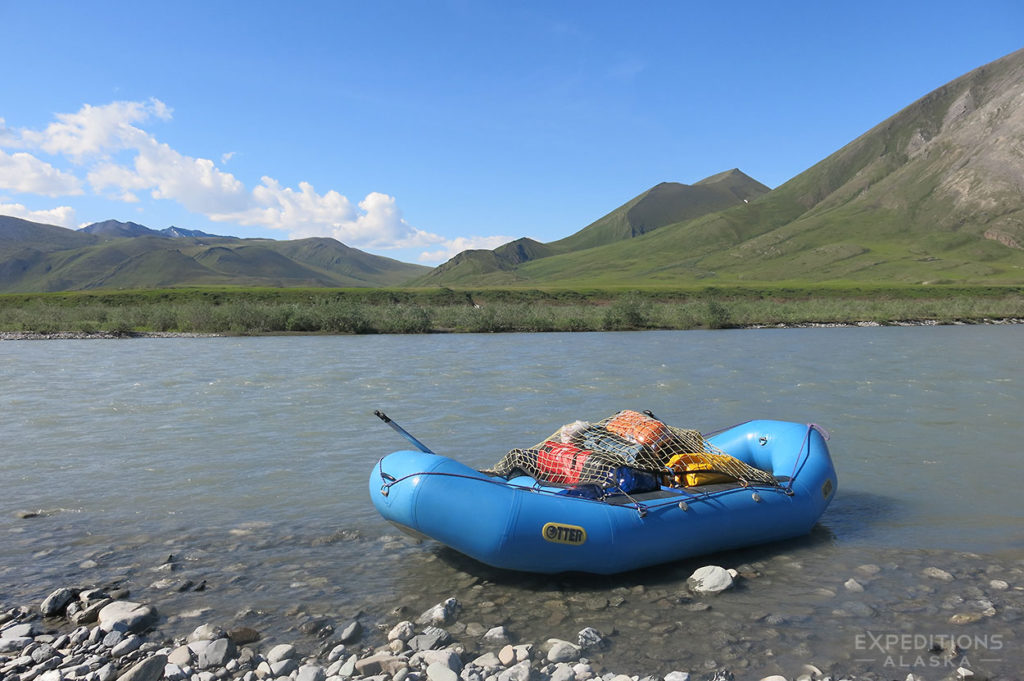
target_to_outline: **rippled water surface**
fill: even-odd
[[[0,342],[0,606],[27,603],[62,585],[117,580],[132,587],[133,596],[158,603],[171,634],[208,620],[256,624],[269,639],[307,636],[314,647],[318,623],[360,620],[372,631],[453,594],[463,602],[462,623],[506,624],[524,639],[548,635],[569,638],[588,624],[611,633],[614,656],[635,666],[634,673],[710,669],[713,663],[791,673],[801,660],[883,665],[880,673],[915,670],[886,664],[878,651],[860,650],[867,630],[946,631],[954,614],[995,609],[963,627],[972,634],[1008,637],[1002,653],[987,651],[990,668],[1011,668],[1023,658],[1014,633],[1024,612],[1024,506],[1021,502],[1024,326],[954,326],[626,333],[15,341]],[[745,569],[741,586],[706,605],[687,596],[684,581],[700,560],[610,578],[533,577],[493,571],[432,544],[412,544],[379,519],[367,500],[367,477],[377,458],[407,443],[371,415],[381,408],[434,450],[483,468],[512,448],[531,445],[569,420],[597,420],[622,408],[650,409],[669,423],[708,431],[757,417],[814,422],[828,429],[839,478],[838,496],[809,539],[713,557],[712,562]],[[949,584],[920,576],[931,565],[943,565],[958,578]],[[852,578],[866,588],[854,592],[844,585]]]

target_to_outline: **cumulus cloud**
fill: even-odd
[[[0,203],[0,214],[32,221],[38,223],[54,225],[70,228],[75,227],[75,212],[73,208],[66,206],[62,206],[47,210],[30,210],[20,203]]]
[[[359,248],[389,249],[410,248],[434,248],[422,259],[439,258],[467,247],[492,247],[509,240],[503,237],[450,239],[413,227],[404,218],[395,197],[374,191],[355,204],[335,189],[319,194],[309,182],[300,182],[297,188],[284,186],[271,176],[262,177],[260,184],[250,190],[232,174],[219,168],[212,160],[186,155],[157,140],[141,126],[154,119],[170,120],[172,109],[158,99],[141,102],[115,102],[100,106],[84,105],[78,112],[57,114],[54,121],[42,130],[10,130],[0,118],[0,187],[23,193],[51,196],[82,194],[86,183],[94,194],[118,201],[138,202],[144,192],[154,199],[169,200],[214,221],[277,230],[291,238],[327,236]],[[65,160],[68,170],[62,170],[32,154],[41,153]],[[235,155],[230,151],[220,157],[223,166]],[[1,147],[28,150],[9,155]]]
[[[53,197],[64,195],[77,195],[83,193],[80,181],[73,175],[62,171],[50,164],[24,152],[9,154],[0,149],[0,188],[14,191],[19,193],[38,194]]]
[[[50,154],[68,156],[78,161],[89,155],[105,155],[117,150],[134,148],[149,135],[133,124],[144,122],[153,117],[169,120],[172,112],[162,101],[151,99],[147,102],[116,102],[101,106],[84,105],[78,112],[72,114],[62,113],[56,115],[57,120],[42,131],[22,131],[21,141],[28,146],[41,149]]]

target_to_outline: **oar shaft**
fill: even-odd
[[[374,414],[401,435],[411,442],[416,448],[425,453],[434,454],[430,449],[398,424],[388,417],[385,413],[380,410],[376,410]]]

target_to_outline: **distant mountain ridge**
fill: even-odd
[[[82,228],[80,231],[91,234],[110,237],[162,236],[169,238],[209,237],[216,238],[231,238],[207,233],[197,230],[184,229],[172,226],[158,231],[133,222],[121,222],[114,219],[101,222],[94,223]]]
[[[359,251],[327,237],[285,241],[224,237],[173,227],[156,231],[136,223],[108,220],[77,231],[0,215],[0,292],[56,291],[101,288],[157,288],[210,285],[283,287],[294,286],[340,287],[374,287],[397,286],[430,270],[425,266],[409,264]]]

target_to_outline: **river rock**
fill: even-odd
[[[505,626],[498,626],[490,629],[485,632],[482,637],[485,642],[496,644],[505,644],[510,642],[510,636]]]
[[[158,616],[156,610],[151,606],[129,601],[114,601],[102,608],[98,614],[99,627],[103,632],[120,631],[126,633],[142,633],[156,622]]]
[[[719,566],[705,566],[696,570],[687,580],[687,584],[694,593],[700,595],[715,595],[733,586],[733,578],[729,571]]]
[[[422,633],[413,637],[407,642],[410,648],[415,651],[422,651],[434,649],[448,644],[451,640],[451,635],[444,629],[437,627],[426,627]]]
[[[220,638],[224,636],[224,631],[219,627],[207,623],[197,627],[187,636],[186,641],[191,642],[199,640],[204,640],[211,641]]]
[[[294,645],[288,644],[279,644],[270,649],[267,653],[266,656],[267,661],[272,664],[281,660],[292,658],[296,656],[296,650]]]
[[[854,578],[851,578],[845,582],[844,586],[848,591],[857,593],[865,591],[863,585]]]
[[[234,628],[227,632],[227,637],[231,639],[237,646],[244,645],[258,641],[261,637],[260,632],[250,627],[241,626]]]
[[[326,681],[326,675],[324,669],[317,665],[308,664],[300,666],[295,677],[295,681]]]
[[[289,658],[285,658],[269,664],[271,673],[275,677],[290,676],[293,672],[297,671],[300,665],[295,659]]]
[[[581,649],[599,649],[603,648],[607,645],[607,641],[597,629],[591,627],[587,627],[578,632],[577,643]]]
[[[950,582],[954,580],[954,576],[946,571],[936,567],[927,567],[922,572],[925,576],[947,582]]]
[[[361,659],[357,659],[354,663],[353,667],[355,672],[362,676],[374,676],[383,673],[393,674],[401,666],[408,664],[404,658],[394,656],[388,653],[381,653]]]
[[[444,601],[434,606],[421,614],[417,621],[418,624],[442,627],[452,624],[456,619],[458,610],[460,606],[459,602],[454,598],[449,598]]]
[[[664,676],[664,681],[690,681],[690,674],[687,672],[677,671],[673,671]]]
[[[417,653],[409,660],[413,664],[424,664],[428,666],[435,664],[440,664],[456,672],[462,671],[463,666],[460,657],[455,651],[448,649],[443,650],[430,650]]]
[[[572,666],[567,663],[558,663],[550,674],[549,681],[576,681],[576,675]]]
[[[529,661],[523,661],[499,673],[497,677],[497,681],[532,681],[537,678],[537,674],[530,665]]]
[[[96,601],[85,602],[84,607],[74,608],[79,604],[75,603],[69,604],[67,611],[69,619],[76,625],[85,625],[95,623],[98,619],[99,612],[106,606],[114,601],[109,598],[104,598]]]
[[[130,635],[112,647],[111,655],[118,658],[136,651],[143,645],[144,641],[142,637],[134,635]]]
[[[547,643],[549,647],[546,658],[550,662],[556,663],[567,662],[574,662],[579,660],[581,653],[580,647],[566,641],[558,639],[549,639]]]
[[[443,664],[435,662],[429,665],[426,670],[426,674],[428,681],[458,681],[459,677],[455,671]]]
[[[389,631],[388,636],[389,641],[399,640],[403,642],[409,641],[415,635],[415,625],[409,621],[402,621],[397,624]]]
[[[12,639],[31,638],[41,633],[35,623],[22,623],[9,626],[0,631],[0,639]]]
[[[67,607],[78,595],[79,591],[76,589],[66,587],[62,587],[49,594],[43,601],[40,606],[41,614],[45,617],[59,616],[64,612]]]
[[[357,641],[360,637],[362,633],[362,625],[357,621],[353,621],[344,628],[339,636],[339,640],[343,643],[351,643]]]
[[[237,650],[234,643],[230,638],[224,637],[211,641],[198,655],[198,666],[202,669],[218,668],[226,665],[228,661],[234,658],[237,654]]]
[[[172,664],[181,667],[189,666],[192,662],[193,656],[191,649],[187,645],[183,645],[176,648],[168,654],[168,664]]]
[[[163,676],[165,667],[167,663],[167,657],[161,654],[157,654],[145,659],[132,667],[126,672],[119,677],[119,681],[159,681]]]
[[[482,655],[481,655],[473,660],[472,664],[485,669],[503,666],[498,656],[493,652],[488,652]]]

